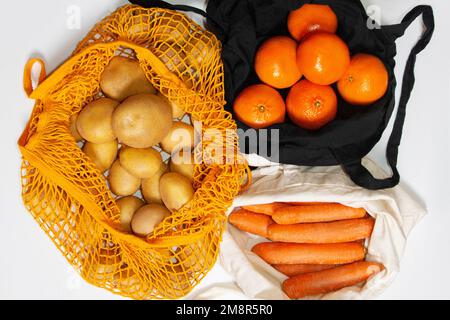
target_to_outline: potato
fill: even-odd
[[[134,292],[139,292],[141,287],[142,282],[137,275],[131,268],[125,267],[124,267],[114,274],[114,284],[113,284],[115,288],[119,288],[128,293]]]
[[[170,172],[163,175],[160,180],[160,191],[162,200],[166,207],[171,211],[178,210],[191,200],[194,194],[194,190],[192,186],[191,181],[186,177],[178,173],[174,172]]]
[[[117,101],[122,101],[130,96],[142,93],[148,93],[155,94],[156,90],[146,77],[146,76],[138,61],[128,58],[120,56],[117,56],[111,59],[111,60],[102,73],[100,80],[100,85],[101,89],[106,96]]]
[[[160,43],[153,48],[155,55],[164,63],[168,70],[178,76],[184,83],[188,88],[192,89],[196,88],[200,79],[200,75],[199,71],[195,68],[190,59],[183,50],[181,46],[176,43]]]
[[[168,165],[165,163],[163,163],[158,171],[150,178],[142,179],[141,186],[141,191],[144,198],[146,202],[150,203],[157,203],[162,204],[162,201],[159,188],[160,184],[160,179],[162,175],[168,171]]]
[[[187,55],[189,60],[192,65],[200,66],[203,62],[210,58],[213,54],[212,41],[207,35],[202,32],[198,32],[193,35],[191,43],[192,45]]]
[[[215,62],[210,60],[212,60],[214,51],[212,45],[211,39],[205,34],[199,34],[197,33],[193,35],[191,43],[192,46],[188,49],[188,51],[186,55],[189,67],[189,72],[183,75],[183,79],[188,86],[192,89],[196,89],[200,83],[200,80],[202,76],[203,66],[202,68],[203,63],[207,65]]]
[[[152,31],[155,38],[155,42],[175,42],[182,46],[190,37],[190,28],[189,23],[185,17],[179,16],[173,16],[165,18],[159,18],[160,22],[158,26],[155,26]]]
[[[207,245],[203,242],[197,242],[189,245],[178,247],[175,253],[175,256],[178,261],[183,264],[183,265],[186,270],[190,270],[194,272],[200,272],[208,266],[214,264],[214,255],[210,253],[213,251],[212,247],[209,241]]]
[[[173,118],[176,118],[181,119],[185,114],[184,110],[178,106],[175,102],[172,102],[163,95],[162,93],[158,92],[157,95],[167,101],[171,106],[172,110],[172,114]]]
[[[86,142],[83,147],[83,151],[94,163],[99,170],[103,173],[110,168],[112,164],[116,158],[117,154],[118,144],[116,139],[112,140],[113,141],[102,143],[96,143]]]
[[[150,22],[152,18],[156,18],[152,15],[147,15],[139,14],[134,16],[134,15],[130,17],[131,19],[129,26],[128,32],[129,36],[133,39],[138,38],[148,37],[148,33],[151,27],[151,26]]]
[[[171,214],[168,209],[163,206],[159,204],[149,204],[141,207],[136,211],[132,219],[131,224],[132,230],[135,234],[139,236],[144,237],[148,235],[153,232],[156,227],[167,217]]]
[[[177,71],[180,75],[185,72],[187,68],[186,61],[186,55],[183,51],[182,47],[178,44],[171,42],[173,43],[161,43],[157,45],[154,49],[155,53],[158,57],[165,65],[169,71],[176,73]]]
[[[116,203],[119,208],[120,214],[120,219],[121,225],[124,231],[128,232],[132,232],[131,225],[131,221],[134,214],[137,210],[145,204],[143,200],[137,197],[133,196],[126,196],[116,200]]]
[[[187,290],[192,287],[190,280],[192,278],[192,274],[180,265],[174,265],[169,270],[168,277],[170,280],[170,293],[176,297],[181,297],[185,296]]]
[[[77,127],[77,122],[78,114],[73,114],[70,118],[70,131],[76,142],[83,140],[83,139],[79,133]]]
[[[152,285],[142,280],[138,274],[130,267],[126,264],[123,264],[118,272],[114,273],[114,279],[113,284],[114,288],[118,288],[122,293],[133,296],[133,298],[141,300],[148,299],[148,292],[152,292]]]
[[[192,151],[194,147],[195,143],[195,132],[194,127],[190,125],[180,121],[174,121],[172,126],[170,130],[166,136],[161,140],[160,144],[162,149],[166,152],[171,154],[176,151],[182,149],[186,151]]]
[[[172,113],[170,105],[160,97],[150,94],[138,94],[128,98],[117,107],[112,116],[112,126],[114,134],[118,137],[119,141],[131,147],[138,148],[149,148],[159,143],[168,133],[172,125]]]
[[[95,143],[102,143],[109,142],[115,139],[115,136],[112,129],[112,116],[115,109],[119,103],[117,101],[107,98],[100,98],[86,105],[79,114],[76,127],[81,137],[90,142]]]
[[[117,248],[104,248],[100,245],[97,249],[96,258],[96,263],[92,262],[92,266],[89,268],[82,268],[82,274],[86,277],[100,281],[104,281],[113,279],[114,274],[118,271],[122,262],[121,251]]]
[[[110,169],[108,178],[110,189],[114,194],[121,196],[126,196],[134,194],[139,188],[141,180],[138,178],[132,175],[121,166],[119,160],[116,160],[113,164]]]
[[[126,147],[121,149],[119,154],[119,158],[121,166],[133,175],[139,178],[149,178],[153,176],[160,168],[162,164],[162,158],[160,153],[156,150],[152,148],[139,149],[139,148]]]
[[[170,169],[170,171],[179,173],[180,174],[188,178],[192,181],[193,181],[194,173],[194,166],[195,166],[193,154],[185,154],[181,149],[179,152],[175,152],[170,159],[169,165]]]

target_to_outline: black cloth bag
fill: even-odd
[[[192,11],[206,16],[208,29],[214,32],[224,45],[222,55],[225,71],[225,95],[227,103],[226,109],[232,113],[232,103],[242,89],[251,84],[260,83],[253,69],[253,61],[258,46],[267,38],[277,35],[288,35],[286,20],[288,13],[306,3],[325,4],[329,5],[338,17],[339,24],[337,33],[348,45],[352,54],[362,52],[376,55],[385,63],[389,74],[389,86],[385,96],[373,104],[365,107],[352,106],[338,97],[338,113],[336,119],[319,130],[314,132],[305,130],[295,125],[287,118],[285,123],[274,125],[267,129],[279,129],[279,151],[278,158],[280,163],[313,166],[341,165],[355,183],[369,189],[379,189],[390,188],[398,184],[400,177],[397,168],[398,148],[400,144],[407,103],[414,85],[414,67],[417,54],[425,48],[431,39],[434,28],[434,20],[432,8],[426,5],[417,6],[410,11],[399,24],[374,27],[374,23],[369,18],[360,0],[209,0],[206,12],[187,6],[170,5],[162,1],[134,0],[130,2],[146,6],[156,6],[185,11]],[[425,30],[420,39],[411,51],[404,70],[401,94],[393,128],[387,145],[386,156],[393,173],[391,177],[386,179],[376,179],[361,163],[361,159],[368,154],[380,139],[394,110],[396,81],[394,72],[396,49],[395,40],[403,35],[408,26],[422,14]],[[267,156],[259,145],[253,145],[240,141],[245,153],[255,149],[263,156]],[[267,135],[268,144],[265,149],[271,150],[270,131]],[[237,120],[238,127],[244,130],[250,128]],[[285,96],[287,91],[282,89],[281,93]]]

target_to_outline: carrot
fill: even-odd
[[[333,203],[319,202],[283,202],[286,204],[293,206],[303,206],[318,205],[327,204],[331,204]]]
[[[334,291],[366,281],[371,276],[380,272],[384,268],[381,264],[373,262],[361,261],[331,269],[310,273],[298,275],[284,281],[282,287],[287,296],[293,299],[304,298],[302,297],[327,293]]]
[[[259,213],[268,215],[272,215],[275,211],[276,210],[288,206],[287,204],[283,203],[274,202],[274,203],[265,204],[253,205],[243,206],[243,208],[247,210],[255,213]]]
[[[273,267],[280,272],[289,277],[295,276],[301,274],[320,271],[330,269],[336,267],[340,265],[332,264],[280,264],[276,264],[271,266]]]
[[[273,221],[270,216],[255,213],[248,211],[244,209],[239,209],[239,210],[232,212],[229,217],[229,222],[240,230],[248,232],[265,237],[267,237],[267,228]]]
[[[365,218],[361,219],[354,219],[331,222],[299,224],[287,225],[273,224],[268,227],[268,238],[274,241],[284,242],[305,243],[333,243],[350,242],[362,239],[369,238],[373,229],[375,220],[372,218]]]
[[[329,244],[300,244],[292,243],[270,242],[256,244],[251,250],[269,264],[342,264],[349,263],[363,259],[365,255],[365,247],[360,243],[353,242],[349,243]]]
[[[282,207],[276,210],[273,216],[274,221],[280,224],[310,223],[315,222],[323,222],[350,219],[361,218],[366,215],[366,211],[362,208],[354,208],[335,203],[329,203],[327,204],[318,204]]]

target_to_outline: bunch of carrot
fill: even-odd
[[[231,213],[229,217],[229,222],[240,230],[264,237],[274,242],[262,242],[253,247],[252,251],[280,272],[289,277],[282,285],[283,291],[291,298],[295,299],[307,296],[331,292],[366,281],[372,275],[381,271],[384,267],[379,263],[364,261],[366,253],[363,239],[370,238],[374,225],[374,219],[367,215],[366,211],[361,208],[354,208],[335,203],[306,203],[292,202],[290,203],[275,203],[246,206]]]

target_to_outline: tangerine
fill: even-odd
[[[319,85],[329,85],[341,79],[346,71],[350,63],[350,55],[348,47],[343,40],[336,35],[324,32],[317,32],[310,35],[303,40],[298,47],[297,52],[297,63],[301,71],[308,80]]]
[[[388,72],[383,62],[378,57],[368,54],[359,53],[353,56],[351,60],[350,65],[344,75],[339,81],[337,85],[340,94],[344,100],[354,105],[367,105],[372,103],[381,98],[386,93],[388,85]]]
[[[244,89],[235,100],[233,107],[236,117],[241,121],[251,127],[257,129],[264,128],[274,124],[283,122],[285,118],[285,103],[280,93],[270,86],[263,84],[255,84]]]
[[[301,80],[291,88],[286,99],[286,106],[287,112],[292,122],[303,128],[311,130],[317,130],[334,119],[337,112],[337,98],[335,92],[330,86],[326,86],[315,84],[307,80]]]
[[[265,41],[259,48],[255,57],[255,70],[261,81],[271,86],[279,89],[291,87],[294,84],[300,79],[302,75],[296,63],[296,49],[297,45],[294,40],[287,36],[275,36]]]
[[[301,7],[290,12],[288,16],[287,26],[290,33],[293,38],[299,41],[308,33],[318,31],[323,31],[331,33],[335,33],[338,27],[338,20],[336,15],[328,5],[306,4]]]

